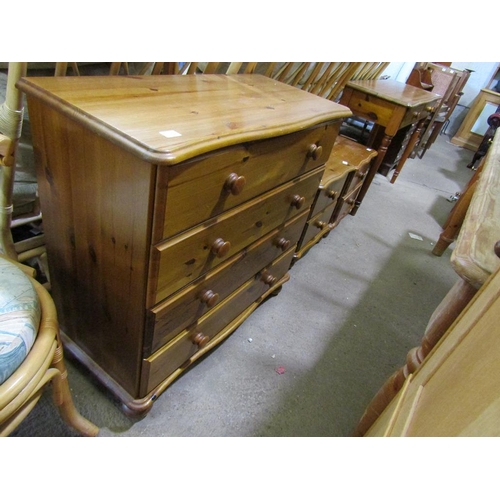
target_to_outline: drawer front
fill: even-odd
[[[360,184],[357,189],[346,194],[342,199],[340,203],[340,207],[337,211],[334,218],[331,222],[340,222],[341,219],[350,213],[354,206],[358,194],[361,187]]]
[[[293,249],[288,251],[271,265],[246,283],[212,310],[201,318],[198,323],[185,330],[161,349],[151,356],[143,361],[143,392],[141,396],[145,396],[183,364],[211,339],[242,313],[248,307],[265,293],[274,282],[282,278],[289,269],[294,253]]]
[[[255,142],[224,150],[218,153],[180,165],[160,170],[160,176],[168,176],[168,190],[165,203],[162,234],[160,240],[172,236],[205,220],[216,216],[227,210],[235,207],[325,163],[328,158],[339,129],[339,122],[275,138]],[[159,191],[156,198],[161,200],[165,193]],[[160,180],[157,186],[165,186],[167,182]]]
[[[303,239],[301,243],[301,249],[306,245],[320,233],[325,231],[328,227],[336,205],[336,203],[334,203],[318,214],[308,222],[305,229],[305,233]]]
[[[312,211],[312,217],[316,216],[319,212],[324,210],[328,206],[332,204],[337,202],[341,194],[346,181],[347,175],[345,175],[337,180],[333,181],[328,185],[324,185],[319,189],[317,198],[315,202],[314,207]]]
[[[309,210],[318,188],[323,171],[323,166],[259,198],[247,203],[176,237],[154,247],[152,263],[158,267],[156,285],[154,293],[159,296],[167,297],[189,283],[206,273],[299,213]]]
[[[370,166],[370,162],[360,166],[358,170],[351,175],[347,182],[348,182],[345,192],[347,195],[356,189],[360,190],[359,189],[363,183],[365,178],[367,175]]]
[[[427,103],[408,109],[401,123],[400,128],[419,121],[428,117],[437,107],[438,101],[433,101],[428,103]]]
[[[146,339],[150,336],[151,340],[146,340],[144,351],[146,357],[170,340],[185,328],[192,324],[210,309],[230,295],[233,291],[286,251],[293,249],[302,233],[308,214],[305,212],[285,224],[283,228],[275,229],[240,253],[223,264],[186,287],[180,292],[159,304],[149,312]]]
[[[348,105],[354,115],[362,117],[386,127],[390,120],[393,114],[393,110],[398,107],[398,105],[377,97],[368,95],[360,91],[354,90],[349,101]]]

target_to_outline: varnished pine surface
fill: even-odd
[[[169,165],[224,147],[255,139],[261,139],[290,133],[331,120],[350,116],[352,112],[346,107],[260,75],[170,75],[166,76],[115,76],[70,78],[66,77],[43,77],[23,78],[17,86],[28,95],[33,95],[45,103],[140,156],[147,161]]]
[[[375,96],[382,98],[390,102],[410,108],[441,99],[441,97],[437,94],[426,91],[410,85],[392,80],[361,80],[357,81],[351,81],[346,84],[346,88],[352,88],[366,93]]]
[[[495,243],[500,240],[500,134],[497,133],[489,150],[486,158],[469,207],[456,243],[451,259],[452,266],[461,277],[470,283],[478,289],[494,271],[500,263],[493,250]]]
[[[322,183],[326,184],[332,180],[344,175],[350,171],[358,169],[372,160],[377,155],[377,151],[366,147],[349,138],[339,135],[335,142],[335,147],[326,164],[325,168],[325,172]]]

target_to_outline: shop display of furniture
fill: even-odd
[[[170,383],[195,361],[233,332],[266,297],[277,292],[289,278],[288,271],[339,129],[339,121],[352,114],[346,107],[259,75],[204,75],[25,78],[17,84],[27,96],[37,160],[37,171],[53,291],[66,348],[92,371],[122,402],[126,411],[144,414]]]
[[[59,332],[56,310],[53,302],[47,290],[33,278],[34,270],[0,254],[0,420],[0,436],[6,436],[12,433],[34,408],[46,387],[52,386],[53,400],[65,422],[84,436],[95,436],[98,432],[98,428],[82,416],[75,407],[71,395]]]

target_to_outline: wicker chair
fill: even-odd
[[[0,306],[0,321],[3,337],[0,346],[0,380],[5,379],[0,386],[0,436],[7,436],[13,432],[32,410],[40,398],[46,386],[52,385],[53,399],[64,421],[84,436],[96,436],[99,429],[80,414],[75,407],[71,395],[64,360],[55,306],[48,291],[33,278],[34,270],[4,256],[0,256],[1,275],[0,288],[1,301]],[[31,330],[36,334],[32,340],[25,342],[26,332],[20,333],[20,328]],[[15,290],[18,283],[26,298],[24,301]],[[14,346],[9,352],[9,331]],[[25,314],[31,309],[33,314]],[[8,308],[1,307],[8,303]]]

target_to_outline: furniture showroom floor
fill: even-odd
[[[289,281],[278,296],[267,301],[225,341],[173,383],[143,419],[131,419],[122,412],[117,402],[75,362],[68,358],[69,381],[76,406],[83,415],[100,427],[100,436],[349,436],[373,396],[388,377],[404,363],[408,350],[419,344],[430,316],[457,278],[450,264],[452,244],[440,258],[430,253],[441,232],[441,227],[453,205],[447,199],[463,188],[473,173],[466,166],[474,152],[451,145],[447,136],[442,134],[422,159],[408,159],[396,183],[391,185],[388,178],[377,174],[356,216],[344,218],[340,225],[291,268]],[[12,435],[17,436],[74,436],[74,432],[63,423],[46,392],[36,408]]]

